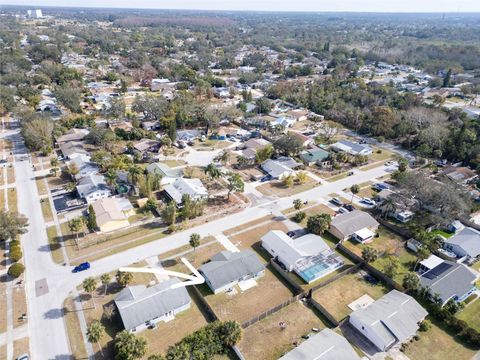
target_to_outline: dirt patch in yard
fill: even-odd
[[[26,324],[28,320],[22,320],[21,318],[24,313],[28,316],[25,290],[23,285],[19,286],[17,284],[13,290],[13,322],[14,328]]]
[[[258,186],[256,189],[263,194],[268,196],[272,196],[285,197],[300,193],[311,189],[318,185],[318,182],[307,176],[307,180],[304,184],[299,184],[295,183],[292,187],[285,187],[281,181],[271,181],[265,184]]]
[[[64,312],[65,314],[64,319],[66,328],[73,357],[76,359],[84,359],[88,358],[86,349],[83,340],[80,325],[75,308],[73,300],[70,296],[64,302]]]
[[[234,288],[236,294],[229,294],[225,293],[213,294],[205,283],[200,287],[207,301],[212,307],[221,320],[227,320],[232,319],[242,323],[267,310],[289,299],[293,294],[277,277],[272,271],[275,271],[268,266],[265,270],[265,275],[257,279],[257,285],[243,292],[236,285]]]
[[[313,310],[302,303],[297,302],[290,305],[245,329],[243,338],[239,345],[240,350],[247,360],[255,360],[259,359],[266,360],[270,360],[277,359],[292,349],[297,345],[303,341],[302,336],[310,333],[312,328],[316,328],[320,330],[324,329],[326,326]],[[284,322],[286,326],[283,330],[279,327],[280,322]]]

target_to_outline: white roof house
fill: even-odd
[[[419,327],[419,323],[423,321],[428,314],[426,310],[412,297],[396,290],[393,290],[368,306],[355,311],[350,315],[349,320],[351,325],[369,340],[381,351],[386,351],[395,344],[405,342],[415,335]]]
[[[194,200],[203,199],[208,197],[208,191],[204,186],[200,179],[194,178],[190,179],[182,178],[178,178],[171,184],[169,184],[164,187],[164,190],[168,197],[170,198],[178,204],[182,202],[183,195],[189,195],[193,201]]]
[[[466,258],[467,260],[471,260],[477,258],[480,254],[480,231],[469,227],[464,227],[464,228],[451,237],[447,239],[445,239],[443,247],[447,250],[452,252],[456,254],[458,258]]]
[[[342,336],[330,329],[326,328],[317,334],[311,337],[289,352],[280,358],[279,360],[359,360],[360,358],[347,340]]]
[[[343,265],[343,261],[323,240],[320,236],[313,234],[307,234],[296,239],[292,239],[282,231],[274,230],[269,232],[262,237],[262,247],[266,249],[277,261],[284,265],[287,270],[296,272],[302,279],[308,283],[312,282],[334,271]]]
[[[341,140],[329,146],[332,150],[337,151],[345,152],[351,155],[369,155],[372,153],[372,149],[370,146],[344,140]]]

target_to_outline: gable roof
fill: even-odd
[[[357,143],[346,140],[339,140],[339,141],[331,145],[332,146],[343,151],[351,152],[355,153],[359,153],[366,150],[367,151],[371,151],[371,150],[370,146]]]
[[[96,191],[102,190],[106,190],[110,191],[110,189],[107,185],[103,176],[94,174],[90,174],[78,180],[77,189],[78,192],[87,195]]]
[[[180,177],[182,176],[183,172],[181,169],[173,169],[171,168],[167,165],[163,163],[151,163],[146,167],[147,172],[152,173],[156,173],[162,176],[163,177],[169,177],[173,178]]]
[[[84,139],[86,135],[88,135],[90,131],[86,129],[83,129],[73,128],[71,129],[61,136],[59,136],[56,140],[58,144],[65,142],[76,141],[82,140]]]
[[[100,199],[92,203],[93,208],[95,213],[98,226],[101,226],[111,221],[127,220],[127,217],[122,211],[125,204],[123,204],[121,199],[117,198],[107,198],[105,199]],[[123,200],[125,200],[129,203],[127,198]]]
[[[368,325],[373,332],[388,346],[397,341],[403,342],[415,334],[419,327],[418,323],[422,321],[428,314],[426,310],[414,299],[410,296],[395,290],[388,293],[365,308],[359,309],[353,312],[349,317],[357,320],[361,323]]]
[[[307,234],[296,239],[292,239],[282,231],[276,230],[270,231],[261,238],[262,242],[266,244],[270,248],[274,249],[275,253],[285,261],[288,262],[288,266],[294,265],[299,260],[305,257],[319,254],[326,251],[330,251],[330,247],[326,244],[320,236],[313,234]]]
[[[299,155],[302,160],[309,163],[314,162],[321,160],[323,160],[329,157],[329,153],[326,151],[318,147],[314,147],[314,148],[307,150],[303,152]]]
[[[296,161],[289,157],[282,157],[274,160],[270,159],[265,161],[261,166],[262,169],[275,179],[282,175],[286,172],[292,172],[294,168],[298,167],[300,164],[296,162]]]
[[[359,360],[360,358],[347,340],[343,337],[330,329],[326,328],[319,333],[311,337],[279,359],[280,360]]]
[[[262,271],[265,267],[258,258],[256,254],[252,250],[248,249],[240,252],[223,251],[215,255],[211,259],[211,261],[201,266],[199,270],[206,277],[213,288],[216,289],[220,288],[228,284],[239,280],[250,274],[256,274]]]
[[[370,228],[377,227],[379,224],[372,216],[365,212],[358,210],[354,210],[354,211],[338,215],[333,218],[330,226],[336,228],[339,232],[345,236],[348,236],[364,228]]]
[[[88,155],[88,152],[84,149],[83,144],[82,142],[71,141],[69,142],[63,143],[59,145],[59,147],[62,153],[65,157],[69,157],[73,154],[79,154]]]
[[[480,233],[478,230],[468,227],[466,227],[451,237],[445,240],[445,244],[449,244],[456,245],[460,247],[472,258],[477,257],[480,253]]]
[[[196,178],[189,179],[183,178],[177,178],[173,183],[164,186],[164,191],[177,203],[181,203],[183,195],[188,194],[193,199],[200,197],[207,197],[208,195],[207,189],[204,186],[200,179]]]
[[[180,287],[175,289],[171,289],[172,285],[181,282],[176,278],[171,278],[156,285],[148,288],[143,285],[127,287],[120,292],[114,300],[117,307],[123,323],[126,329],[132,329],[150,320],[186,305],[190,303],[191,300],[185,287]]]
[[[420,276],[420,282],[423,287],[427,287],[432,295],[434,294],[438,294],[442,300],[444,304],[451,298],[455,296],[461,297],[472,289],[473,283],[476,279],[476,275],[471,272],[467,267],[461,264],[445,260]]]
[[[262,148],[271,144],[270,142],[264,139],[260,138],[252,138],[245,142],[245,144],[244,144],[246,148],[251,148],[256,150],[257,149]]]

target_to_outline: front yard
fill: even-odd
[[[292,349],[297,345],[303,341],[302,336],[312,332],[312,328],[316,328],[320,330],[324,329],[326,326],[313,310],[300,302],[296,302],[289,305],[281,310],[250,326],[244,330],[243,338],[239,344],[239,349],[247,360],[272,360],[277,359]],[[283,330],[279,324],[283,321],[286,325]]]
[[[307,181],[301,184],[296,183],[291,187],[287,187],[283,185],[281,181],[275,180],[270,181],[257,187],[256,189],[263,194],[267,196],[285,197],[300,193],[311,189],[318,185],[318,182],[311,178],[307,176]]]
[[[376,300],[386,294],[390,289],[381,283],[373,284],[364,279],[360,273],[354,273],[352,274],[348,274],[328,285],[318,290],[313,293],[313,298],[319,303],[338,321],[342,320],[352,312],[348,305],[362,296],[366,294],[375,300]]]

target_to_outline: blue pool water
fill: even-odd
[[[320,277],[321,274],[327,272],[330,268],[331,267],[327,264],[320,263],[311,267],[300,272],[299,272],[301,277],[306,281],[309,282],[313,279]]]

